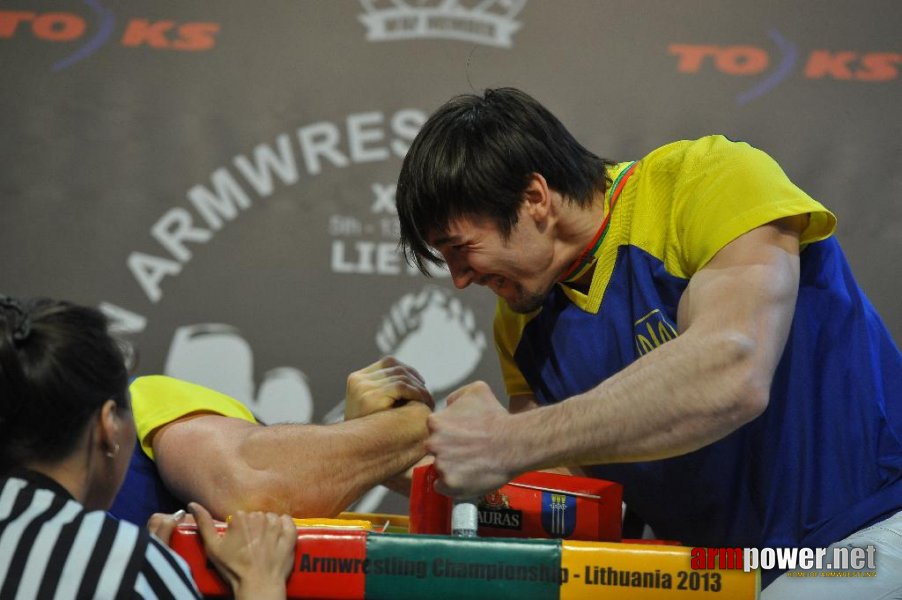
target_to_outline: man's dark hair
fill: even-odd
[[[129,410],[127,393],[128,375],[122,344],[108,333],[108,320],[99,310],[65,302],[46,299],[19,300],[0,294],[0,473],[31,460],[57,461],[69,455],[94,414],[110,398],[121,408]]]
[[[613,163],[597,156],[580,144],[551,112],[524,92],[511,88],[487,89],[483,95],[463,95],[452,98],[431,115],[414,140],[403,162],[396,191],[396,202],[401,231],[401,246],[409,262],[428,275],[428,263],[439,264],[443,261],[429,246],[426,239],[430,234],[444,232],[453,220],[463,217],[488,218],[496,224],[503,238],[507,238],[516,224],[520,205],[531,174],[540,173],[551,188],[581,206],[589,205],[596,190],[604,191],[608,182],[605,166]]]

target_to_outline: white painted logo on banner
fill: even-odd
[[[329,221],[329,233],[333,237],[330,264],[332,272],[338,274],[358,274],[394,276],[399,275],[422,276],[417,267],[408,263],[397,244],[401,234],[395,201],[396,183],[384,184],[376,182],[370,185],[371,196],[368,214],[361,215],[345,214],[331,214]],[[445,266],[427,263],[427,269],[433,277],[451,277]]]
[[[254,359],[253,350],[236,328],[226,324],[207,324],[184,325],[176,330],[170,345],[164,369],[166,375],[208,387],[235,398],[244,404],[264,423],[294,422],[309,423],[313,415],[313,398],[305,374],[296,368],[284,366],[266,370],[258,387],[254,381]]]
[[[294,135],[287,132],[278,135],[274,141],[260,143],[248,154],[240,154],[211,173],[209,183],[197,183],[186,192],[186,205],[169,208],[151,227],[150,234],[160,247],[162,255],[135,250],[127,258],[127,266],[149,301],[156,305],[164,296],[163,282],[179,276],[192,259],[196,246],[210,243],[216,235],[260,201],[265,200],[282,189],[296,185],[306,177],[316,177],[326,169],[341,169],[353,165],[386,161],[392,158],[403,158],[416,134],[426,119],[425,113],[416,109],[402,109],[388,115],[378,110],[348,114],[343,123],[320,121],[298,127]],[[333,248],[333,272],[399,274],[405,271],[395,236],[392,243],[362,241],[352,247]],[[370,234],[376,232],[360,225],[361,230],[355,230],[353,220],[342,222],[339,214],[328,225],[343,235]],[[383,219],[376,223],[368,223],[367,227],[378,227],[381,237],[392,235],[392,225]],[[394,195],[393,187],[387,191],[374,186],[374,193]],[[379,195],[378,211],[383,212],[384,199]],[[114,311],[120,307],[110,304]]]
[[[525,7],[526,0],[360,0],[366,12],[358,17],[367,28],[367,39],[371,41],[388,41],[414,39],[441,38],[507,48],[513,47],[512,36],[522,25],[513,18]]]
[[[402,361],[415,367],[424,378],[433,393],[448,391],[464,381],[478,365],[486,346],[485,336],[482,331],[476,330],[474,314],[446,289],[428,285],[419,293],[406,295],[396,302],[384,319],[376,337],[376,343],[382,353],[392,355]]]

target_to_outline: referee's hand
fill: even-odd
[[[236,598],[273,599],[285,599],[285,583],[293,568],[297,538],[297,529],[290,516],[271,513],[237,511],[232,517],[224,534],[220,535],[209,512],[198,503],[189,503],[189,509],[194,516],[208,557],[221,575],[229,584]]]
[[[172,533],[177,525],[188,522],[193,524],[193,517],[187,514],[185,510],[179,510],[172,514],[160,513],[156,513],[152,514],[148,521],[147,526],[148,530],[168,546],[169,546]]]

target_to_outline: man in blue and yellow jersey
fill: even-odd
[[[456,286],[486,285],[499,297],[494,332],[511,410],[505,411],[485,382],[472,383],[450,394],[448,408],[430,416],[427,449],[434,454],[444,491],[460,498],[493,490],[524,471],[561,466],[583,466],[594,475],[623,483],[625,502],[649,524],[658,537],[681,540],[685,545],[723,547],[825,547],[835,543],[876,546],[877,578],[775,578],[777,571],[763,572],[767,598],[883,598],[902,587],[902,355],[855,281],[834,236],[835,216],[793,184],[771,157],[747,144],[716,136],[667,144],[635,162],[610,162],[586,150],[546,108],[519,90],[501,89],[451,99],[426,121],[403,162],[396,195],[404,249],[425,274],[427,263],[446,263]]]
[[[434,402],[420,375],[411,367],[391,357],[387,357],[348,375],[344,422],[327,425],[290,423],[262,426],[241,402],[211,389],[167,376],[145,376],[134,379],[129,387],[138,440],[124,482],[110,512],[117,517],[144,526],[153,513],[172,513],[192,501],[202,503],[217,518],[223,519],[239,510],[284,513],[297,517],[334,517],[376,484],[384,483],[403,493],[405,471],[425,455],[426,419]]]

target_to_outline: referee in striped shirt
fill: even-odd
[[[200,598],[185,562],[164,545],[175,524],[175,519],[151,519],[156,534],[105,514],[122,482],[136,438],[127,390],[128,376],[119,344],[108,335],[106,318],[96,310],[63,302],[44,300],[22,302],[0,294],[0,600],[40,598]],[[194,503],[192,507],[209,557],[240,598],[285,598],[285,582],[293,563],[296,532],[290,517],[238,513],[225,536],[216,535],[209,512]],[[268,541],[253,552],[245,552],[247,542]]]

